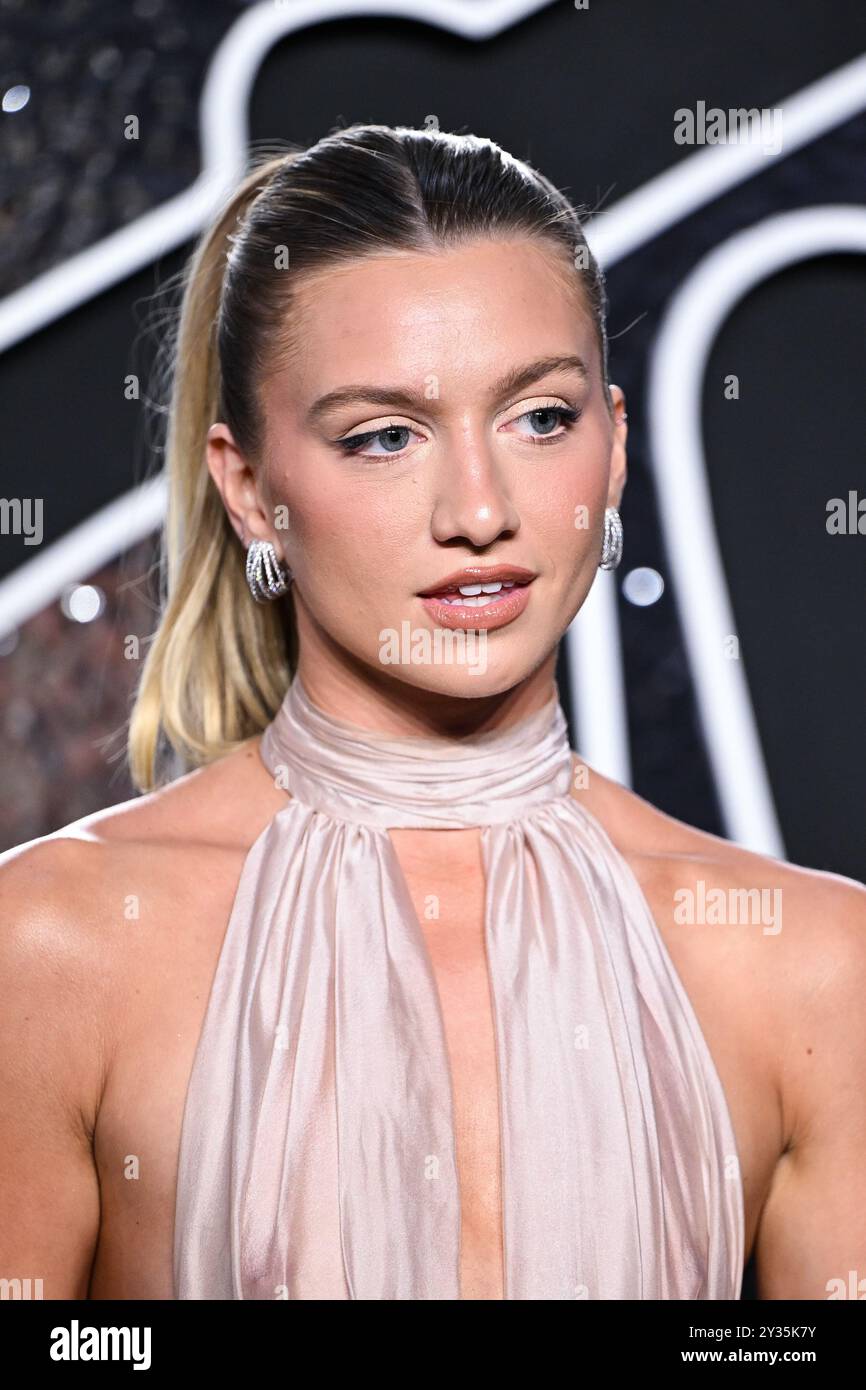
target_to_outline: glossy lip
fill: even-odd
[[[420,598],[429,598],[456,589],[461,585],[494,582],[501,580],[513,580],[521,584],[527,585],[537,577],[535,573],[523,567],[507,564],[486,567],[478,566],[467,566],[446,576],[442,580],[418,593]]]
[[[423,597],[421,601],[439,627],[468,630],[485,631],[502,627],[516,619],[525,609],[530,599],[531,585],[525,584],[512,590],[504,597],[496,598],[490,603],[482,607],[471,607],[458,604],[449,604],[435,598]]]

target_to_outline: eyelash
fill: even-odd
[[[583,412],[578,408],[559,405],[552,405],[544,407],[537,407],[515,418],[510,423],[515,423],[539,413],[556,415],[559,421],[565,428],[563,432],[548,436],[527,436],[532,445],[545,447],[563,439],[579,420]],[[359,452],[363,446],[390,429],[410,429],[410,427],[397,424],[391,424],[376,430],[367,432],[334,441],[337,447],[347,456],[365,457]],[[373,456],[372,461],[382,462],[388,459],[399,459],[404,454],[402,450],[388,454]]]

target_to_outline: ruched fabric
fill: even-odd
[[[636,879],[598,820],[570,793],[574,763],[559,697],[511,727],[467,739],[392,737],[357,728],[319,710],[297,676],[260,743],[261,757],[288,797],[250,849],[243,866],[191,1071],[181,1133],[174,1243],[175,1297],[182,1299],[458,1299],[461,1220],[450,1069],[441,1008],[428,949],[387,830],[398,827],[450,829],[479,826],[486,885],[484,928],[498,1062],[505,1299],[738,1299],[743,1261],[743,1203],[736,1142],[724,1092],[700,1027]]]

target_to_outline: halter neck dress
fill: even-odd
[[[743,1200],[735,1136],[722,1085],[691,1005],[633,873],[596,818],[571,794],[573,758],[559,696],[509,727],[467,738],[394,737],[362,729],[321,711],[296,675],[260,743],[261,758],[288,796],[247,853],[218,961],[187,1090],[181,1134],[174,1230],[174,1296],[180,1299],[459,1300],[460,1206],[450,1069],[441,1006],[428,950],[388,829],[479,827],[486,886],[484,928],[497,1057],[506,1300],[739,1299],[744,1241]]]

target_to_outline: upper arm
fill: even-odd
[[[37,1296],[34,1280],[42,1280],[41,1296],[47,1299],[85,1298],[99,1229],[99,1185],[90,1139],[98,1103],[105,1054],[93,989],[95,958],[87,933],[75,930],[76,874],[75,851],[69,846],[43,840],[5,857],[0,867],[0,1279],[30,1281],[31,1297]],[[3,1287],[4,1296],[18,1296],[12,1283]]]
[[[817,918],[817,925],[803,933],[795,989],[786,988],[788,1016],[779,1043],[783,1064],[783,1087],[792,1120],[789,1147],[780,1158],[760,1220],[755,1251],[758,1296],[762,1299],[817,1299],[861,1297],[866,1293],[866,1000],[866,888],[847,879],[830,886],[803,906]]]

